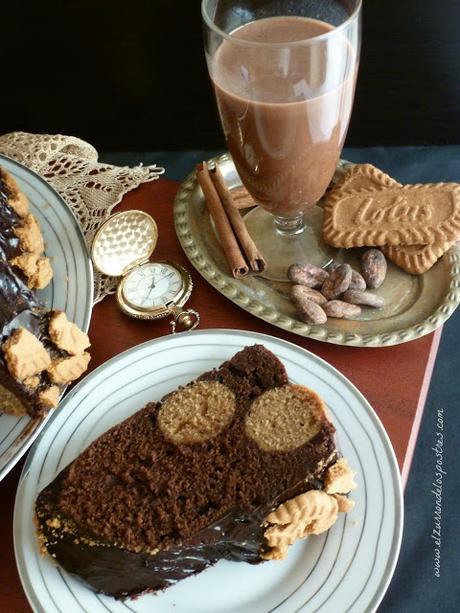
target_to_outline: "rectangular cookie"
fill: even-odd
[[[455,184],[442,184],[422,186],[403,186],[371,164],[357,164],[343,174],[327,197],[324,232],[326,241],[332,240],[335,246],[357,246],[374,244],[382,246],[386,256],[411,274],[421,274],[427,270],[448,250],[459,234],[458,223],[458,200],[459,186]],[[380,192],[387,189],[391,193],[396,193],[398,189],[402,190],[402,196],[413,196],[413,211],[408,210],[402,202],[394,202],[393,221],[398,220],[398,206],[400,215],[406,212],[409,223],[398,230],[391,223],[391,210],[375,210],[369,214],[369,204],[366,211],[375,224],[379,223],[379,228],[372,228],[372,222],[365,228],[352,228],[339,236],[332,219],[334,211],[334,203],[340,202],[347,191],[361,193],[361,197],[371,191]],[[423,213],[424,202],[417,204],[416,196],[427,197],[433,189],[446,197],[444,217],[436,210],[438,225],[436,228],[431,217],[433,206],[429,210],[430,219],[425,228],[421,224],[417,224],[417,214],[413,220],[414,212]],[[386,229],[389,236],[388,242],[393,242],[393,245],[384,246],[382,235]],[[413,244],[405,246],[401,241],[405,240]],[[452,215],[448,218],[449,203]],[[448,203],[450,192],[453,200]],[[416,239],[417,235],[420,239],[418,245]],[[386,224],[382,227],[382,219]]]
[[[455,244],[455,241],[444,241],[440,239],[429,245],[407,245],[391,246],[387,245],[382,247],[382,251],[384,255],[398,266],[410,274],[418,275],[427,272],[437,261],[441,257]]]

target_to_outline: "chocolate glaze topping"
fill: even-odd
[[[198,531],[183,543],[152,555],[145,553],[134,553],[103,543],[91,545],[69,533],[62,533],[62,539],[56,540],[51,529],[45,522],[40,524],[44,536],[48,543],[47,550],[67,571],[84,580],[97,591],[122,599],[164,589],[183,579],[198,573],[222,559],[255,564],[263,562],[260,555],[266,548],[264,533],[265,528],[261,525],[267,515],[281,503],[309,489],[322,489],[323,485],[321,480],[311,477],[277,496],[271,501],[250,512],[242,509],[234,509],[207,527]],[[60,483],[63,473],[40,495],[40,507],[55,508]],[[84,534],[89,541],[93,535],[82,530],[78,535]]]

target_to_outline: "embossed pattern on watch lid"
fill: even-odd
[[[158,231],[156,223],[151,216],[141,210],[131,210],[113,215],[99,228],[92,245],[91,254],[94,265],[101,273],[117,277],[123,275],[136,266],[148,261],[156,246],[158,237]]]

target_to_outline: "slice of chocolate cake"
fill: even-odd
[[[84,351],[89,345],[89,339],[76,325],[68,321],[64,313],[47,309],[39,300],[35,290],[44,288],[52,278],[52,269],[48,258],[43,255],[44,243],[38,223],[30,212],[27,198],[19,189],[12,176],[0,167],[0,411],[18,415],[36,416],[56,406],[63,386],[81,375],[87,367],[90,355]]]
[[[87,581],[95,590],[120,598],[163,589],[182,579],[199,572],[221,559],[253,563],[285,557],[290,544],[301,538],[327,530],[335,521],[339,512],[349,510],[353,503],[344,495],[354,487],[353,473],[335,447],[334,430],[323,401],[310,389],[289,383],[284,367],[277,357],[262,346],[257,345],[243,349],[217,369],[204,374],[188,385],[147,406],[97,439],[39,494],[36,504],[36,521],[42,547],[68,571]]]

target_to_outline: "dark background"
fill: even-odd
[[[102,150],[216,149],[224,146],[210,88],[203,54],[200,18],[200,0],[93,0],[67,1],[49,0],[26,2],[17,0],[2,4],[0,48],[1,84],[0,105],[0,133],[16,130],[73,134],[89,140]],[[460,2],[456,0],[364,0],[363,51],[355,106],[347,146],[389,145],[460,144]]]

